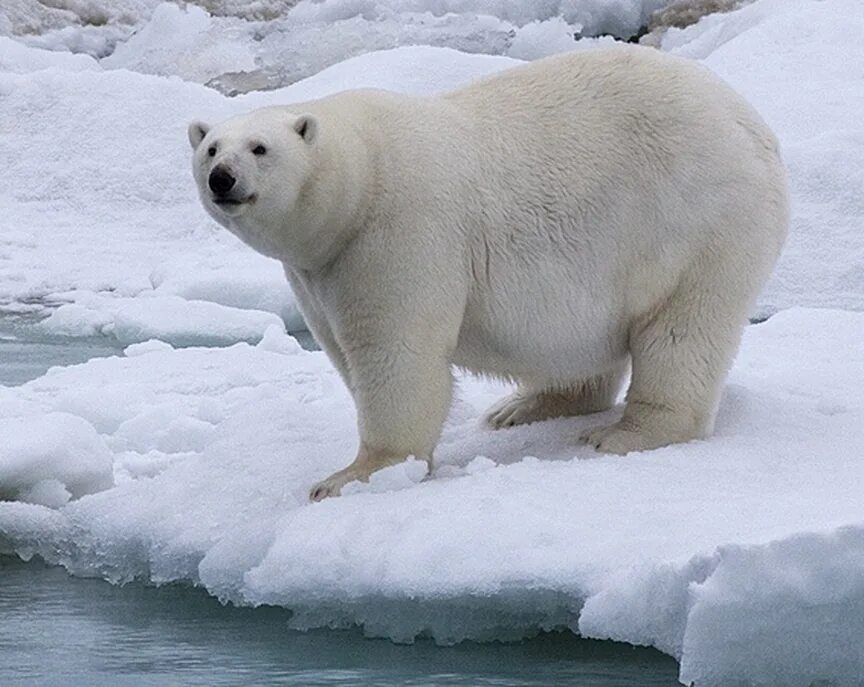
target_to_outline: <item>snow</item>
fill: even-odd
[[[302,317],[288,285],[281,265],[274,261],[249,260],[246,264],[233,259],[229,270],[224,263],[205,262],[197,263],[184,256],[176,256],[165,261],[148,276],[155,296],[172,295],[188,300],[206,301],[234,308],[271,312],[281,317],[290,332],[304,328]]]
[[[37,325],[47,336],[88,337],[102,335],[114,337],[119,343],[128,344],[157,339],[179,346],[200,345],[224,345],[244,340],[258,342],[270,326],[284,329],[283,320],[276,314],[259,310],[230,307],[207,301],[185,299],[178,296],[163,295],[153,292],[137,298],[109,297],[83,292],[72,294],[76,302],[62,305]]]
[[[59,508],[70,499],[107,489],[113,485],[112,472],[113,456],[92,425],[78,416],[57,412],[43,414],[6,417],[0,418],[0,436],[5,437],[0,447],[0,498],[18,500]]]
[[[118,70],[67,71],[58,67],[46,68],[35,57],[27,74],[0,72],[0,150],[10,183],[0,188],[0,201],[5,209],[0,236],[0,304],[28,302],[52,307],[75,291],[109,295],[101,299],[91,298],[89,309],[76,315],[108,323],[119,298],[174,296],[237,308],[264,310],[281,316],[290,330],[302,328],[302,321],[280,265],[253,252],[215,224],[202,211],[192,179],[186,124],[197,117],[216,121],[243,110],[285,101],[307,99],[352,86],[395,88],[417,93],[441,90],[516,63],[508,58],[481,55],[465,56],[451,49],[405,48],[357,57],[286,89],[228,99],[201,85]],[[5,43],[0,41],[0,64],[5,64]],[[26,47],[27,54],[55,55]],[[142,330],[141,336],[157,335],[157,330]],[[201,332],[199,339],[211,338],[211,330]],[[248,330],[234,340],[249,339]],[[98,314],[97,302],[106,307]],[[20,154],[25,140],[27,154]]]
[[[669,0],[385,0],[302,0],[293,3],[282,0],[203,0],[193,3],[160,3],[156,0],[87,0],[52,0],[50,8],[30,0],[7,0],[0,12],[0,35],[11,34],[32,45],[55,50],[70,50],[107,58],[106,64],[132,66],[143,72],[181,74],[186,78],[204,81],[213,75],[210,70],[250,70],[257,66],[280,72],[285,84],[315,73],[328,66],[368,51],[411,45],[447,46],[474,53],[502,54],[518,44],[533,41],[535,50],[554,51],[574,42],[574,37],[608,34],[627,39],[645,26],[652,12],[668,4]],[[545,26],[542,37],[535,28],[539,24]],[[215,15],[210,19],[198,5]]]
[[[748,682],[765,685],[788,684],[820,684],[829,669],[835,684],[860,684],[864,659],[864,550],[864,527],[847,526],[828,533],[796,535],[761,547],[725,546],[712,576],[696,590],[684,641],[685,666],[680,680],[724,684]],[[812,642],[815,627],[822,635],[817,643]],[[767,646],[777,653],[766,657],[762,648]]]
[[[110,55],[100,60],[103,67],[111,69],[126,69],[164,75],[179,75],[188,80],[204,82],[228,71],[249,71],[256,68],[254,56],[251,50],[251,41],[244,42],[233,35],[239,31],[225,31],[225,21],[213,18],[204,10],[190,5],[184,11],[177,5],[165,3],[158,6],[147,24],[123,43]]]
[[[427,464],[423,461],[417,460],[414,456],[410,456],[403,462],[380,470],[372,475],[367,483],[356,481],[346,484],[341,493],[345,495],[350,495],[362,493],[379,493],[390,492],[410,488],[420,483],[426,477],[428,470]]]
[[[279,265],[258,255],[215,226],[200,208],[191,177],[184,125],[196,117],[214,121],[257,106],[310,99],[350,87],[382,87],[418,94],[442,91],[518,62],[505,56],[467,55],[448,48],[402,47],[355,57],[286,88],[229,99],[196,83],[109,68],[85,56],[40,50],[0,37],[0,154],[7,163],[7,183],[0,191],[4,212],[0,237],[0,303],[7,311],[19,304],[54,306],[57,294],[77,290],[126,297],[151,296],[154,288],[166,295],[276,313],[292,331],[303,325]],[[812,0],[763,0],[733,13],[709,17],[694,26],[666,34],[669,50],[702,58],[750,99],[779,133],[793,188],[793,232],[778,270],[758,303],[756,315],[795,305],[864,309],[864,248],[858,238],[864,210],[860,189],[864,183],[864,167],[854,154],[864,140],[864,128],[857,114],[864,106],[864,93],[854,65],[864,64],[864,42],[847,39],[861,22],[855,0],[835,0],[833,13]],[[520,47],[518,53],[533,58],[536,45],[553,43],[538,27],[526,29],[541,31],[541,37]],[[789,38],[802,23],[816,28],[790,44]],[[214,21],[189,8],[187,22]],[[210,70],[206,52],[196,67],[193,54],[190,68]],[[180,12],[168,4],[158,9],[155,16]]]
[[[682,31],[673,29],[667,33],[662,47],[684,56],[701,59],[756,106],[780,138],[784,159],[789,170],[793,209],[791,233],[775,273],[761,297],[761,308],[768,310],[799,304],[864,310],[864,241],[860,240],[864,217],[864,166],[858,153],[864,144],[864,87],[864,15],[858,0],[834,0],[828,4],[812,0],[762,0],[730,14],[713,15]]]
[[[73,54],[62,52],[50,52],[29,47],[6,37],[0,36],[0,72],[15,73],[26,73],[55,67],[71,71],[93,70],[99,68],[98,62],[90,56],[82,54]]]
[[[749,330],[723,400],[715,437],[623,458],[601,456],[576,442],[579,431],[600,418],[560,420],[495,433],[479,427],[480,413],[504,388],[464,377],[440,447],[434,476],[420,483],[417,460],[398,465],[342,497],[311,505],[306,496],[311,484],[348,461],[356,447],[354,407],[324,354],[300,350],[290,337],[271,328],[266,345],[173,349],[165,344],[139,344],[125,355],[58,369],[21,387],[0,390],[0,411],[31,422],[58,414],[78,420],[82,442],[97,431],[113,456],[116,486],[69,502],[49,516],[46,506],[0,503],[4,549],[61,563],[75,573],[114,580],[189,581],[238,604],[281,604],[294,610],[294,628],[362,625],[368,634],[407,642],[424,633],[445,644],[465,639],[517,638],[562,625],[588,636],[656,646],[682,660],[682,676],[699,684],[726,684],[740,676],[788,675],[793,685],[798,674],[848,680],[864,667],[859,638],[864,598],[864,520],[860,500],[864,447],[864,353],[859,345],[864,313],[792,308]]]
[[[211,2],[219,16],[144,0],[105,2],[51,3],[78,18],[72,26],[50,13],[28,18],[26,2],[3,3],[0,35],[0,153],[6,172],[0,191],[0,310],[42,315],[39,330],[50,337],[105,336],[128,345],[122,355],[54,369],[24,385],[0,391],[0,552],[42,556],[80,575],[196,584],[233,603],[287,605],[295,628],[362,626],[367,634],[405,642],[427,635],[444,644],[470,639],[519,639],[553,627],[658,648],[680,660],[682,682],[702,685],[859,685],[864,667],[864,516],[860,495],[864,477],[864,240],[864,161],[864,19],[859,0],[763,0],[664,35],[662,49],[703,61],[749,99],[777,131],[789,170],[793,209],[790,240],[754,314],[778,314],[747,330],[711,439],[624,458],[600,457],[576,441],[581,430],[605,418],[559,420],[492,433],[478,427],[478,416],[507,388],[463,376],[430,479],[414,459],[377,474],[370,484],[351,484],[342,498],[309,504],[308,487],[348,462],[356,449],[355,414],[346,390],[324,354],[307,352],[288,334],[303,325],[279,264],[255,254],[212,223],[200,207],[191,178],[185,127],[192,118],[213,121],[262,105],[305,100],[350,87],[380,87],[418,94],[434,93],[549,52],[594,46],[598,41],[572,41],[573,35],[637,27],[651,2],[522,2],[498,0],[366,2],[302,0],[286,12],[267,2]],[[275,68],[275,84],[314,74],[285,88],[228,98],[199,83],[227,71]],[[99,11],[107,12],[104,27],[88,23]]]

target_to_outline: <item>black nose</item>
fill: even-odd
[[[234,185],[236,180],[231,174],[221,167],[216,167],[210,174],[208,182],[210,188],[216,195],[224,195],[228,193]]]

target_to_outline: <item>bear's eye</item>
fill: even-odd
[[[215,146],[211,146],[208,150],[208,155],[213,158],[216,154],[217,150]]]
[[[252,151],[254,155],[258,155],[258,156],[266,154],[267,150],[266,150],[265,146],[259,144],[255,147],[254,147]]]

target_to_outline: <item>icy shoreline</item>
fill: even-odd
[[[864,376],[864,355],[856,345],[864,328],[864,314],[819,310],[789,310],[749,329],[724,399],[715,438],[623,458],[600,457],[574,441],[580,429],[598,418],[554,421],[496,433],[477,428],[479,414],[503,389],[465,377],[438,454],[434,478],[419,484],[395,474],[396,492],[355,494],[310,505],[305,494],[315,479],[345,461],[354,448],[353,407],[323,353],[302,352],[293,340],[273,329],[256,348],[243,343],[224,349],[173,349],[165,344],[138,344],[122,356],[59,369],[16,389],[0,389],[0,410],[28,436],[49,417],[74,419],[113,456],[113,469],[90,478],[114,480],[115,486],[64,504],[0,503],[0,551],[44,558],[77,574],[113,580],[182,581],[202,586],[215,596],[242,605],[275,604],[290,608],[295,628],[362,626],[367,634],[404,642],[425,635],[445,644],[471,639],[514,639],[562,626],[584,635],[657,647],[681,660],[682,679],[721,686],[736,678],[758,684],[808,685],[818,678],[854,685],[864,661],[864,521],[859,494],[864,478],[864,400],[858,384]],[[79,466],[62,436],[42,453],[56,456],[55,481],[62,466]],[[22,488],[39,493],[40,482]],[[838,365],[836,351],[848,352]]]

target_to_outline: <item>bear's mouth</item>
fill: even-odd
[[[256,198],[256,194],[251,194],[245,198],[221,197],[222,196],[213,197],[214,204],[226,208],[235,208],[247,204],[255,203]]]

